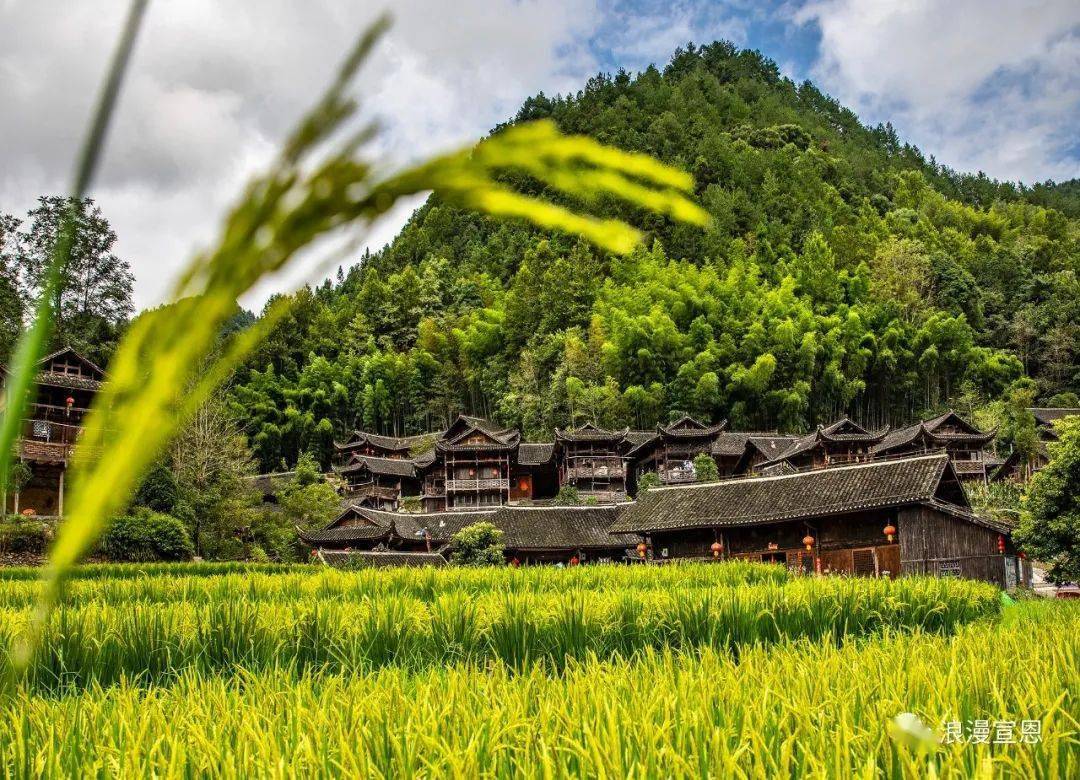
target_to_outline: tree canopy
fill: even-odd
[[[651,426],[679,410],[710,421],[728,417],[733,428],[800,430],[847,413],[869,424],[901,424],[955,402],[967,408],[997,399],[1020,377],[1031,377],[1040,398],[1080,390],[1079,201],[1047,184],[1032,189],[950,171],[899,140],[891,126],[869,127],[810,83],[794,84],[763,56],[719,43],[678,50],[666,68],[593,77],[577,94],[528,98],[513,121],[550,117],[564,130],[658,157],[694,173],[697,197],[714,221],[706,231],[612,203],[600,203],[603,213],[643,227],[649,242],[628,257],[616,258],[560,233],[492,220],[429,198],[392,243],[318,286],[296,292],[290,313],[238,375],[229,397],[264,470],[290,466],[303,451],[328,462],[333,439],[356,427],[394,435],[437,429],[463,411],[521,428],[527,437],[548,437],[555,425]]]

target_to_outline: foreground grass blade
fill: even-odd
[[[327,92],[298,126],[271,169],[254,180],[227,217],[215,249],[197,257],[181,277],[170,304],[139,317],[122,340],[110,364],[106,383],[95,401],[75,456],[69,511],[53,550],[36,624],[40,631],[64,576],[97,538],[109,518],[124,509],[143,474],[184,422],[275,323],[283,310],[275,310],[250,332],[242,334],[195,380],[194,371],[204,363],[236,301],[265,275],[279,270],[313,242],[338,229],[364,230],[403,197],[433,190],[445,200],[498,216],[522,218],[540,226],[578,234],[612,252],[627,253],[641,239],[638,232],[622,222],[600,218],[516,192],[500,182],[499,174],[512,168],[526,173],[553,190],[588,201],[603,193],[692,224],[706,225],[707,214],[684,196],[693,187],[689,175],[642,156],[607,148],[589,139],[564,137],[549,121],[515,127],[473,148],[448,154],[386,178],[376,178],[373,165],[359,158],[356,151],[374,132],[367,124],[327,151],[332,139],[356,112],[357,104],[346,94],[355,73],[386,26],[383,19],[362,37]],[[21,657],[27,659],[37,632],[31,632]]]

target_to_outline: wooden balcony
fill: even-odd
[[[371,497],[387,500],[395,501],[400,498],[400,491],[397,487],[382,486],[369,483],[359,485],[346,487],[345,492],[349,498],[360,499]]]
[[[18,445],[18,452],[21,459],[32,461],[56,463],[66,463],[70,458],[74,450],[74,445],[61,442],[51,442],[32,439],[20,439]]]
[[[984,474],[986,469],[984,461],[978,460],[951,460],[954,469],[958,475],[980,475]]]
[[[680,484],[696,482],[697,476],[695,470],[692,468],[674,468],[662,470],[658,473],[661,483],[666,484]]]
[[[509,478],[484,478],[482,479],[450,479],[446,480],[446,492],[465,491],[509,490],[510,482]]]
[[[17,444],[19,456],[23,459],[32,461],[58,463],[65,463],[70,460],[82,431],[82,426],[36,417],[24,420],[22,432]]]
[[[597,465],[591,466],[583,465],[568,467],[566,470],[566,480],[589,479],[625,479],[626,472],[625,465],[621,463],[617,465]]]

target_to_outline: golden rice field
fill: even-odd
[[[235,567],[96,567],[83,570],[50,623],[41,653],[9,689],[0,714],[0,772],[10,777],[85,776],[667,777],[1080,777],[1080,607],[1058,602],[1003,605],[998,592],[988,585],[958,580],[791,579],[780,567],[725,564],[669,567],[591,567],[578,569],[337,571]],[[946,745],[889,727],[906,711],[945,737],[951,723],[1016,723],[1016,740],[999,744],[972,738]],[[0,574],[0,629],[8,643],[25,628],[37,584],[16,570]],[[1039,722],[1038,740],[1020,740],[1020,722]]]

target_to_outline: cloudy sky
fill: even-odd
[[[904,138],[953,167],[1026,182],[1080,177],[1080,3],[1075,0],[684,0],[454,0],[397,0],[392,4],[338,0],[159,0],[151,3],[93,193],[120,236],[119,252],[136,270],[136,305],[156,304],[166,293],[173,273],[194,250],[211,242],[219,216],[249,175],[269,159],[288,128],[309,105],[355,37],[383,8],[392,5],[394,24],[359,83],[364,107],[385,128],[380,143],[386,160],[399,162],[477,138],[506,117],[530,94],[574,91],[595,71],[663,64],[679,44],[725,39],[765,52],[794,80],[809,78],[871,123],[890,120]],[[0,0],[0,211],[22,216],[39,194],[63,192],[70,177],[72,161],[126,4],[101,0]],[[371,243],[377,246],[392,238],[413,204],[407,204],[378,228]],[[272,283],[279,288],[302,281],[295,277]],[[269,286],[244,303],[257,306]]]

